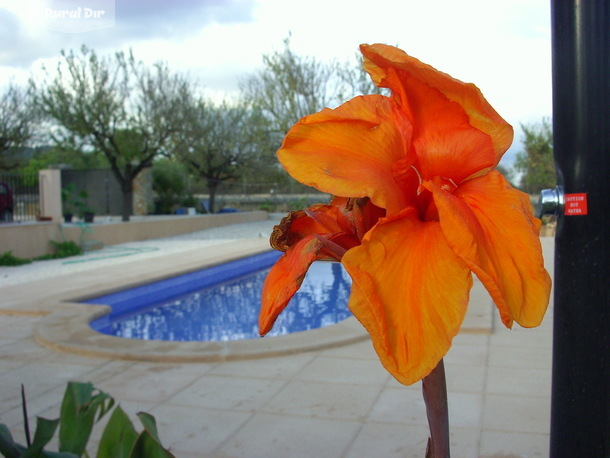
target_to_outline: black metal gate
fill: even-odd
[[[36,221],[40,213],[39,200],[39,181],[38,174],[27,174],[16,172],[0,172],[0,224],[5,223],[32,221]]]

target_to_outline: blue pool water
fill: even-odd
[[[258,337],[258,318],[262,285],[270,268],[281,255],[276,252],[269,252],[154,283],[87,300],[85,303],[111,305],[112,313],[90,323],[91,327],[99,332],[121,337],[148,340],[183,341],[220,341],[250,339]],[[316,262],[311,267],[300,290],[277,320],[273,330],[267,335],[274,336],[313,329],[337,323],[351,316],[346,304],[350,293],[351,280],[340,263]]]

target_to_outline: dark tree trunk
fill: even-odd
[[[209,212],[211,213],[215,213],[215,200],[217,192],[218,187],[218,183],[214,181],[208,181],[209,199]]]
[[[121,184],[122,196],[122,221],[128,222],[132,213],[133,207],[133,189],[132,182],[128,181]]]

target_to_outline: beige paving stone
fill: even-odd
[[[10,340],[32,337],[34,327],[41,317],[37,316],[4,315],[0,314],[0,339],[5,340]]]
[[[13,359],[18,359],[27,362],[36,362],[48,356],[49,352],[36,343],[32,337],[25,337],[13,340],[11,343],[0,346],[0,358]]]
[[[0,366],[1,374],[3,374],[22,366],[30,363],[23,359],[16,357],[12,355],[1,354],[2,350],[0,348]],[[1,386],[0,389],[1,392]]]
[[[202,376],[210,372],[215,367],[219,365],[219,363],[188,363],[190,364],[172,363],[142,362],[140,361],[136,362],[114,361],[122,366],[127,365],[156,374],[160,376],[167,374],[171,375],[177,373],[192,374],[196,376]],[[93,358],[88,358],[91,360],[96,360]]]
[[[374,422],[384,422],[399,423],[414,426],[418,426],[427,427],[425,404],[422,396],[421,387],[421,383],[406,387],[400,385],[396,387],[386,387],[376,401],[367,419]]]
[[[206,375],[197,380],[189,386],[184,388],[167,400],[168,404],[199,407],[229,409],[249,412],[260,408],[285,385],[285,381],[279,380],[210,375]]]
[[[426,426],[419,426],[391,423],[374,423],[370,422],[365,424],[346,456],[352,458],[385,457],[424,457],[430,429]],[[475,428],[466,428],[451,426],[450,431],[450,440],[451,456],[459,458],[476,458],[479,445],[479,430]]]
[[[312,361],[297,374],[295,378],[298,380],[311,381],[324,381],[334,383],[368,384],[375,385],[384,384],[390,376],[383,368],[378,361],[355,359],[348,358],[326,357],[319,356]]]
[[[448,392],[449,422],[451,428],[479,428],[481,425],[481,421],[483,406],[483,395],[480,393],[472,393]]]
[[[24,384],[27,398],[34,399],[38,396],[54,388],[65,387],[68,381],[83,378],[92,371],[92,367],[84,365],[71,364],[67,361],[63,363],[49,363],[39,361],[34,364],[27,364],[7,372],[0,375],[0,409],[11,408],[21,405],[21,395],[20,388],[22,383]]]
[[[156,418],[161,443],[179,458],[187,455],[203,457],[213,455],[214,450],[229,438],[251,417],[251,413],[223,410],[194,408],[187,406],[164,404],[153,408],[150,413]]]
[[[483,430],[490,430],[508,432],[539,433],[546,434],[550,429],[550,397],[500,395],[490,394],[485,396],[483,414]]]
[[[473,286],[470,292],[470,298],[467,312],[461,327],[462,332],[481,334],[488,334],[492,332],[493,324],[493,316],[494,310],[493,303],[488,293],[476,276],[473,276]]]
[[[488,334],[475,333],[461,332],[455,336],[453,340],[452,345],[468,344],[470,345],[483,346],[487,345],[489,338]]]
[[[549,369],[518,368],[512,367],[493,367],[488,370],[486,392],[493,394],[500,394],[550,397],[551,393],[551,384],[552,374]]]
[[[549,457],[549,434],[538,434],[512,433],[492,431],[483,431],[481,441],[479,458],[509,458],[513,457],[518,458],[522,458]]]
[[[353,441],[361,427],[361,422],[346,420],[337,420],[279,415],[267,413],[258,413],[252,417],[244,427],[224,445],[217,452],[214,456],[221,457],[259,458],[282,457],[306,458],[311,457],[328,458],[341,457]]]
[[[490,338],[490,343],[497,346],[518,347],[529,347],[534,346],[542,348],[551,349],[553,344],[552,337],[552,331],[548,331],[540,328],[540,327],[532,329],[525,329],[517,327],[510,329],[499,327]]]
[[[377,457],[392,458],[419,457],[424,455],[429,435],[429,428],[422,426],[410,426],[402,424],[369,422],[365,424],[354,441],[351,445],[346,455],[346,458],[364,458]]]
[[[460,364],[456,364],[446,363],[445,366],[447,388],[449,392],[481,393],[484,390],[486,369],[484,366],[475,366]]]
[[[538,369],[551,369],[552,355],[551,349],[537,346],[513,346],[495,345],[491,344],[489,348],[489,368],[498,366],[503,367],[527,368]]]
[[[454,458],[479,458],[477,450],[478,450],[480,442],[480,430],[477,428],[467,428],[452,426],[450,423],[450,440],[451,456]]]
[[[452,345],[444,359],[447,364],[463,364],[474,366],[485,366],[487,361],[487,348],[486,341],[484,341],[480,344],[462,344],[458,343]]]
[[[337,346],[322,350],[321,354],[324,356],[332,356],[374,360],[378,362],[379,359],[374,349],[370,338],[363,340],[363,341],[346,346]]]
[[[209,375],[218,375],[286,380],[293,378],[296,373],[314,359],[316,353],[310,352],[276,357],[223,362],[216,365],[209,371]]]
[[[262,408],[263,412],[293,415],[317,418],[327,418],[360,421],[366,417],[382,387],[367,385],[357,385],[338,383],[298,381],[293,381],[288,384]]]
[[[90,374],[92,383],[101,390],[107,392],[120,401],[140,401],[152,404],[161,403],[187,387],[200,377],[200,375],[182,371],[170,371],[158,372],[125,362],[121,365],[108,366],[97,372]],[[123,365],[124,370],[117,370]]]

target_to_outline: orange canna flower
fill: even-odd
[[[264,335],[299,287],[309,266],[316,260],[340,260],[354,281],[348,307],[367,330],[383,365],[400,383],[411,384],[428,375],[445,355],[465,316],[473,274],[477,275],[498,307],[503,323],[510,328],[514,321],[527,328],[539,325],[548,305],[551,281],[544,267],[539,236],[540,221],[533,216],[528,196],[514,189],[494,168],[513,140],[513,129],[490,106],[476,86],[458,81],[393,47],[379,44],[361,46],[365,68],[377,86],[391,89],[391,96],[373,95],[357,97],[334,109],[326,109],[301,119],[286,135],[277,157],[285,168],[296,180],[337,197],[328,205],[316,205],[305,211],[290,213],[274,231],[271,246],[285,252],[270,273],[264,286],[259,331]]]

